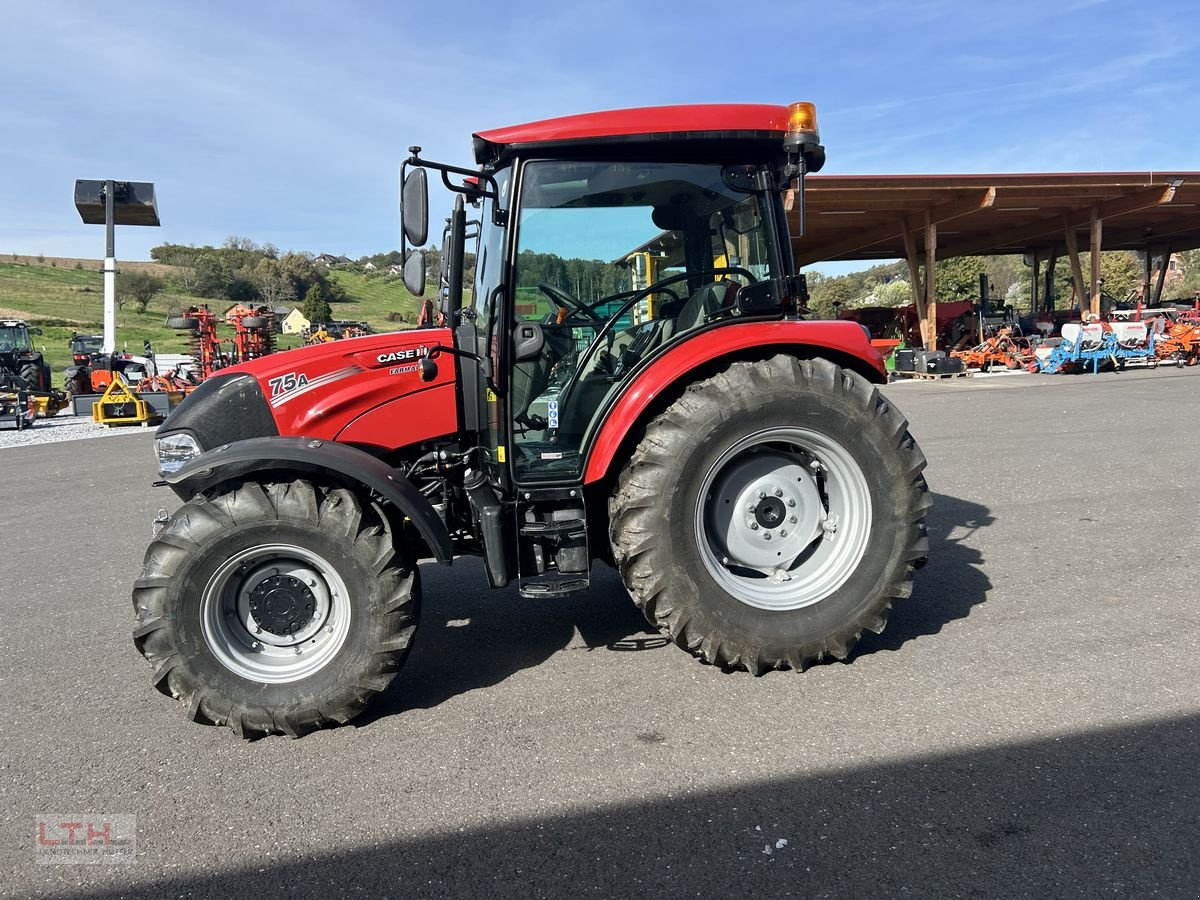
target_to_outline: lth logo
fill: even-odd
[[[39,863],[81,863],[130,862],[136,858],[136,817],[127,815],[114,816],[70,814],[66,815],[43,815],[34,818],[35,852]]]

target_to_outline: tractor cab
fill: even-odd
[[[824,160],[810,103],[789,107],[696,107],[625,111],[574,117],[475,135],[477,171],[459,186],[448,178],[467,171],[422,159],[417,147],[407,162],[402,216],[405,235],[413,244],[424,242],[427,168],[441,172],[445,185],[461,195],[443,241],[443,267],[461,266],[468,227],[463,200],[478,212],[469,225],[476,245],[473,288],[467,297],[460,278],[443,270],[443,312],[457,325],[453,348],[433,348],[429,359],[450,350],[463,362],[469,430],[481,434],[481,470],[500,497],[516,498],[516,573],[496,565],[492,580],[502,583],[515,574],[526,594],[556,594],[587,588],[588,559],[584,478],[586,462],[611,408],[652,361],[696,335],[733,323],[798,317],[807,298],[803,277],[794,275],[784,197],[794,204],[806,171],[818,169]],[[423,265],[408,265],[407,287],[418,296],[424,289]]]
[[[31,336],[42,334],[41,328],[30,328],[26,322],[18,320],[0,320],[0,388],[19,389],[43,392],[50,391],[50,371],[40,352],[36,350]]]

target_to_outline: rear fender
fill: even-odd
[[[623,392],[608,413],[591,446],[584,472],[584,484],[593,484],[606,478],[623,445],[657,399],[679,384],[693,381],[697,374],[719,364],[753,356],[760,357],[783,353],[802,357],[822,357],[857,372],[874,383],[886,383],[883,357],[872,345],[862,325],[847,321],[785,321],[751,322],[720,326],[685,339],[652,362]]]
[[[359,449],[335,442],[312,438],[271,436],[246,439],[207,451],[175,472],[163,476],[163,480],[184,500],[224,483],[249,476],[259,480],[269,473],[292,473],[324,476],[352,488],[365,487],[375,492],[412,522],[436,559],[441,563],[450,564],[453,554],[451,539],[443,523],[429,502],[411,482],[385,463]]]

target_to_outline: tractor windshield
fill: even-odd
[[[581,451],[604,404],[657,349],[705,325],[732,315],[736,291],[742,286],[775,276],[771,237],[762,195],[743,193],[725,184],[719,164],[535,161],[523,170],[517,237],[515,308],[517,320],[540,321],[546,339],[539,358],[515,364],[511,388],[516,476],[521,480],[557,480],[579,476]]]
[[[33,349],[29,333],[26,327],[22,325],[0,325],[0,352],[29,351]]]

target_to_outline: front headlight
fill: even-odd
[[[202,454],[202,449],[194,437],[188,433],[178,432],[156,439],[155,444],[155,449],[159,462],[160,473],[167,474],[175,472],[188,462]]]

